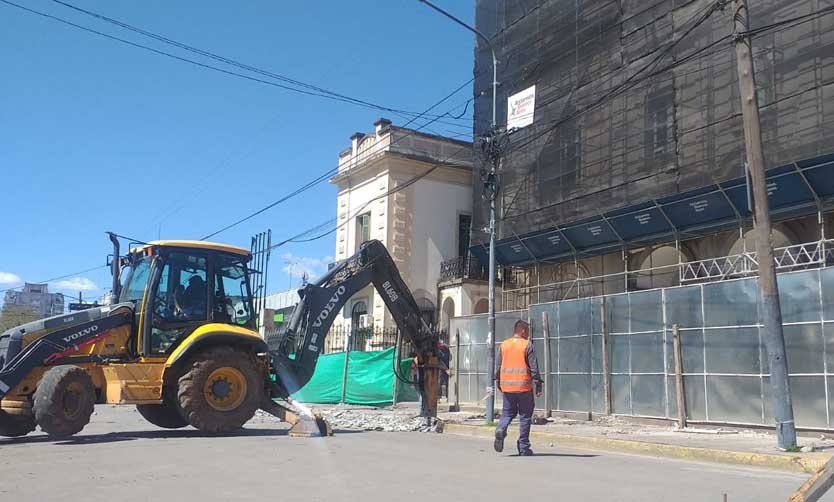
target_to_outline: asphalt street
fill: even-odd
[[[198,501],[340,501],[439,500],[491,502],[508,502],[537,497],[541,500],[721,502],[725,492],[729,501],[782,501],[805,480],[802,475],[598,452],[562,450],[556,445],[535,445],[536,457],[515,457],[512,444],[500,455],[493,452],[491,442],[442,434],[367,432],[343,432],[329,438],[302,439],[289,437],[283,424],[259,420],[237,435],[205,438],[193,429],[162,430],[148,424],[130,407],[99,406],[90,426],[71,440],[54,441],[37,432],[21,439],[0,439],[0,500],[27,501],[89,501],[126,502],[155,500]],[[834,493],[823,500],[834,501]]]

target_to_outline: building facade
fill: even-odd
[[[339,153],[338,172],[330,181],[338,187],[335,257],[337,262],[352,256],[363,242],[372,239],[380,240],[391,254],[403,278],[413,293],[429,323],[437,324],[438,284],[442,262],[468,255],[472,197],[472,147],[470,143],[394,126],[388,119],[378,119],[372,132],[353,134],[350,147]],[[347,327],[385,329],[395,326],[380,296],[370,286],[349,300],[335,324]]]
[[[745,176],[745,145],[732,34],[734,21],[729,10],[714,9],[715,2],[704,0],[670,0],[658,2],[545,0],[533,3],[498,0],[477,0],[476,26],[493,39],[499,59],[499,124],[528,119],[523,126],[509,131],[501,172],[497,260],[507,270],[502,276],[504,309],[523,308],[531,303],[660,287],[736,273],[729,264],[712,262],[731,256],[749,256],[755,242]],[[822,5],[816,0],[750,0],[752,27],[758,30],[753,41],[771,209],[775,223],[773,239],[776,248],[819,242],[831,235],[827,199],[834,191],[825,180],[834,173],[830,155],[834,152],[834,53],[831,31],[834,15],[813,13]],[[475,133],[484,133],[491,113],[491,56],[483,43],[476,50]],[[487,206],[479,196],[473,197],[475,254],[485,262]],[[530,117],[517,117],[507,104],[526,92],[535,98]],[[804,22],[779,23],[805,15]]]
[[[688,420],[706,423],[774,426],[769,363],[756,278],[758,266],[745,167],[745,145],[733,37],[733,11],[708,0],[615,1],[565,0],[516,1],[476,0],[476,26],[493,40],[499,62],[499,124],[510,124],[500,174],[497,257],[501,280],[496,339],[508,337],[516,319],[527,319],[545,374],[545,392],[536,407],[585,415],[614,414],[675,420],[679,401]],[[834,15],[818,0],[749,0],[749,9],[770,207],[789,379],[797,428],[834,430],[832,347],[834,272],[834,244],[831,212],[834,199]],[[479,403],[492,379],[487,373],[487,318],[479,315],[452,319],[453,345],[455,402]],[[482,135],[491,115],[491,56],[481,43],[476,50],[475,129]],[[485,261],[487,209],[484,200],[473,198],[473,254]]]
[[[21,291],[12,290],[6,291],[4,299],[4,309],[7,307],[20,307],[29,308],[42,318],[62,314],[64,310],[65,299],[63,294],[59,293],[49,293],[48,284],[41,284],[25,283]]]

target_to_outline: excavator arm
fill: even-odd
[[[277,397],[286,398],[304,386],[312,376],[319,356],[323,350],[326,337],[336,317],[349,298],[370,284],[379,292],[405,340],[410,341],[417,353],[419,376],[416,383],[423,400],[422,414],[426,417],[436,417],[439,386],[440,359],[438,352],[438,334],[427,325],[420,314],[420,309],[400,274],[388,251],[380,241],[372,240],[364,243],[356,254],[336,266],[317,282],[306,286],[299,291],[300,301],[294,310],[287,328],[270,348],[270,357],[275,377],[273,393]]]

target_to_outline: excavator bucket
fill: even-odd
[[[333,432],[331,426],[319,415],[302,409],[297,413],[290,404],[285,405],[277,403],[268,398],[261,404],[261,409],[285,422],[291,424],[289,435],[293,437],[319,437],[332,436]]]

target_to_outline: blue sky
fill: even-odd
[[[110,247],[104,232],[110,230],[142,240],[161,238],[200,238],[273,201],[335,166],[338,152],[348,146],[351,133],[370,130],[375,119],[383,115],[402,125],[406,120],[390,113],[298,94],[189,65],[73,28],[0,2],[0,97],[0,184],[5,212],[0,239],[0,291],[21,281],[40,281],[103,264]],[[473,36],[415,0],[381,0],[293,2],[283,0],[242,2],[149,0],[144,2],[71,0],[72,4],[217,54],[348,95],[399,109],[421,111],[472,77]],[[291,236],[335,216],[335,188],[325,183],[213,239],[247,247],[252,234],[272,228],[274,242]],[[286,289],[290,283],[284,260],[297,261],[293,272],[321,273],[334,251],[334,238],[329,236],[309,244],[289,244],[273,252],[269,290]],[[49,0],[13,0],[19,4],[103,32],[188,57],[199,57],[90,17]],[[52,286],[66,293],[91,297],[102,294],[111,280],[105,269],[72,276]],[[473,17],[472,1],[438,0],[439,4],[470,23]],[[446,134],[468,132],[472,122],[460,121],[461,127],[433,124],[431,131]],[[472,97],[470,86],[436,109],[443,112]]]

